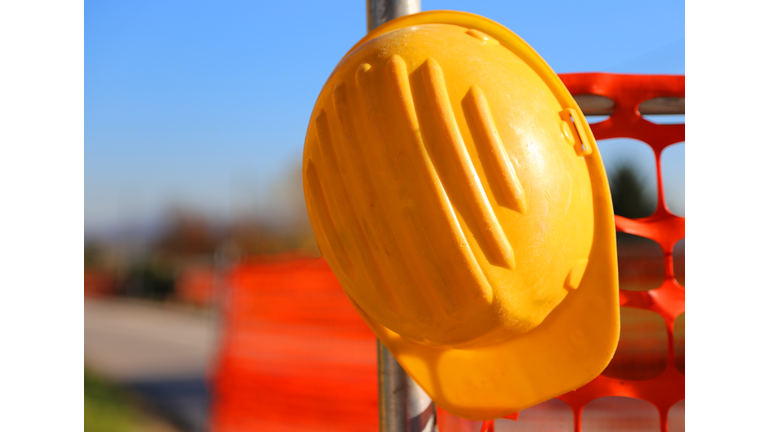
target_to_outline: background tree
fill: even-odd
[[[647,191],[649,186],[639,175],[633,165],[627,163],[623,163],[611,172],[609,179],[609,183],[613,204],[615,214],[621,216],[635,219],[650,216],[655,210],[656,204]]]

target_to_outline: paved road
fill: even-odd
[[[207,430],[210,397],[205,378],[216,347],[216,325],[212,315],[181,308],[126,300],[99,300],[85,299],[85,361],[88,366],[101,374],[133,389],[167,414],[169,419],[182,430],[195,432]],[[658,430],[658,414],[648,402],[624,398],[606,398],[584,412],[585,430],[617,430],[641,432]],[[521,413],[521,421],[500,420],[495,428],[500,431],[540,431],[543,424],[559,430],[571,430],[572,415],[567,405],[558,401],[551,401]],[[670,431],[684,431],[684,401],[670,411]]]
[[[215,351],[216,337],[216,323],[212,314],[183,308],[122,299],[85,299],[85,321],[84,325],[85,347],[85,363],[97,373],[133,389],[168,415],[170,420],[183,429],[189,431],[206,431],[210,398],[205,378]]]

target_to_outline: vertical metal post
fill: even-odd
[[[421,10],[421,0],[366,0],[367,10],[367,17],[368,33],[380,25],[388,21],[402,16],[420,12]]]
[[[383,344],[377,339],[379,411],[379,426],[380,432],[435,432],[436,420],[436,410],[434,404],[426,393],[409,377]]]
[[[229,300],[230,292],[227,282],[230,273],[240,260],[240,250],[234,242],[227,241],[218,245],[214,253],[213,262],[213,268],[214,274],[212,298],[210,299],[212,303],[211,314],[210,319],[214,328],[216,329],[215,334],[214,346],[220,346],[220,338],[224,333],[224,319],[230,306]]]
[[[436,410],[434,404],[426,393],[409,377],[383,344],[377,339],[378,376],[379,396],[379,424],[380,432],[434,432],[436,424]],[[366,0],[367,8],[367,23],[369,32],[385,22],[401,16],[421,12],[421,0]]]

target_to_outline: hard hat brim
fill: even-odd
[[[594,211],[594,238],[585,273],[578,288],[569,293],[539,326],[525,334],[513,336],[503,342],[478,348],[454,349],[423,345],[404,338],[375,321],[350,298],[355,308],[408,374],[425,390],[440,407],[458,416],[476,420],[497,418],[524,409],[585,385],[603,371],[613,357],[619,338],[619,309],[616,243],[611,198],[603,165],[592,134],[577,104],[557,75],[529,45],[504,26],[481,16],[453,11],[432,11],[402,17],[384,24],[370,33],[353,47],[350,52],[369,40],[392,30],[422,24],[451,24],[479,30],[496,39],[528,63],[542,78],[562,105],[574,109],[578,114],[585,136],[594,150],[585,158],[591,181]]]
[[[370,318],[355,302],[350,299],[365,321],[408,374],[425,390],[440,407],[458,416],[475,420],[498,418],[524,409],[585,385],[603,371],[613,357],[619,338],[619,314],[618,281],[614,273],[603,269],[617,267],[614,235],[610,202],[610,196],[605,193],[595,195],[595,236],[601,238],[590,251],[589,262],[579,288],[568,295],[537,328],[498,344],[474,349],[447,349],[420,344],[404,338]],[[593,159],[592,164],[601,163]]]

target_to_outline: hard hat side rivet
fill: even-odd
[[[575,139],[572,133],[571,134],[570,125],[565,121],[561,121],[560,125],[561,129],[561,130],[566,141],[569,145],[574,145],[575,143]]]
[[[587,140],[588,135],[585,133],[583,123],[582,125],[583,116],[573,108],[567,108],[559,112],[561,120],[561,129],[567,142],[572,145],[577,155],[581,157],[590,155],[592,152],[591,146]]]

